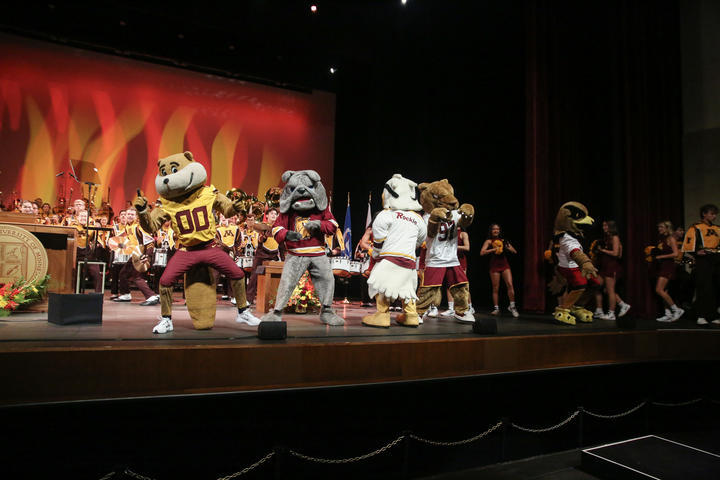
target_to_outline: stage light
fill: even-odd
[[[336,73],[337,70],[333,67],[330,67],[329,72],[330,70],[331,75],[332,74]]]
[[[408,4],[407,3],[407,0],[401,0],[401,4],[404,5]]]
[[[315,5],[311,5],[310,9],[312,13],[316,13],[317,11],[317,6]]]

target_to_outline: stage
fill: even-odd
[[[218,300],[216,327],[208,331],[194,331],[183,300],[178,296],[173,308],[174,332],[162,335],[152,334],[160,306],[139,306],[141,299],[135,291],[132,303],[116,303],[105,299],[102,324],[55,325],[47,322],[47,313],[17,313],[0,321],[0,356],[2,360],[0,405],[80,400],[267,390],[411,381],[541,370],[568,367],[662,361],[712,361],[720,359],[720,329],[699,327],[687,320],[667,325],[637,318],[634,328],[620,329],[613,320],[571,326],[556,324],[549,315],[522,315],[515,320],[506,312],[497,318],[498,334],[481,336],[472,332],[472,327],[447,318],[430,319],[418,328],[406,328],[393,324],[388,330],[363,327],[361,317],[374,309],[361,307],[358,302],[334,304],[347,323],[342,327],[322,326],[316,314],[284,314],[289,337],[285,340],[259,340],[256,327],[235,323],[236,308],[227,301]],[[476,313],[476,319],[491,318],[487,313]]]

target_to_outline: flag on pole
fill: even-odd
[[[370,225],[372,221],[371,208],[371,192],[369,193],[368,202],[368,207],[366,220],[366,224],[365,228],[367,229]]]
[[[341,255],[346,258],[352,258],[352,246],[351,223],[350,196],[348,191],[348,198],[346,214],[344,224],[343,236],[344,238],[344,247]]]

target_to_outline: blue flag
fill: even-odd
[[[349,193],[348,195],[348,202],[344,224],[343,239],[344,237],[344,246],[341,256],[347,258],[352,258],[352,246],[351,223],[351,214],[349,198]]]

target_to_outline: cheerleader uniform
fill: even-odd
[[[622,274],[623,270],[620,258],[612,255],[600,252],[599,259],[598,274],[603,277],[610,277],[619,278]],[[612,236],[605,239],[605,245],[612,246]]]
[[[675,275],[676,267],[676,263],[674,258],[664,258],[659,260],[658,259],[657,274],[658,277],[664,277],[670,280],[674,279]],[[663,238],[657,246],[660,251],[659,255],[666,255],[672,253],[672,249]]]
[[[491,242],[491,247],[503,246],[503,252],[499,254],[495,253],[491,254],[489,265],[490,273],[500,273],[510,268],[510,266],[506,256],[504,252],[504,246],[505,242],[501,239],[496,239]],[[500,242],[499,244],[495,242]]]

